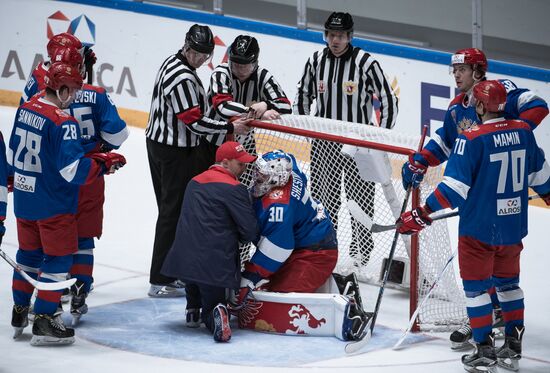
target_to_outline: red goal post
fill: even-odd
[[[255,128],[250,136],[239,139],[249,151],[260,154],[277,149],[292,153],[308,178],[308,188],[313,197],[321,201],[337,226],[339,249],[339,258],[336,270],[341,273],[356,272],[361,281],[373,284],[379,283],[385,259],[388,255],[393,237],[393,231],[372,234],[348,208],[348,200],[356,201],[376,224],[393,224],[398,216],[405,194],[401,182],[401,167],[417,146],[421,136],[414,136],[373,126],[309,116],[284,115],[279,121],[253,121],[250,125]],[[410,292],[410,314],[411,316],[452,253],[446,220],[435,222],[418,236],[408,237],[402,236],[396,249],[388,285]],[[461,324],[466,318],[464,297],[453,270],[446,272],[417,317],[416,330],[450,330]],[[409,207],[416,207],[433,191],[443,174],[441,167],[429,169],[420,188],[414,192]],[[251,172],[246,172],[242,181],[246,184],[251,184]]]

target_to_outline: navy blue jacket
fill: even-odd
[[[239,243],[251,242],[256,239],[259,231],[250,196],[247,190],[229,171],[218,165],[214,165],[191,180],[187,186],[174,242],[164,262],[162,273],[167,276],[177,278],[187,282],[198,283],[227,288],[238,289],[240,285],[240,269]]]

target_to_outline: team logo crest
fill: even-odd
[[[346,81],[344,82],[343,83],[343,90],[346,95],[353,95],[356,91],[357,93],[357,83],[352,81]]]
[[[323,80],[319,80],[318,83],[318,92],[321,93],[325,93],[326,91],[326,85],[324,81]]]
[[[276,189],[272,191],[271,192],[269,195],[269,199],[275,200],[280,199],[283,197],[283,193],[284,194],[282,189]]]
[[[458,127],[458,132],[459,134],[466,130],[470,129],[471,127],[475,125],[475,122],[472,120],[468,118],[464,118],[460,120],[457,125]]]
[[[243,54],[246,52],[247,48],[247,41],[248,40],[243,39],[239,40],[236,47],[238,51],[242,54]]]

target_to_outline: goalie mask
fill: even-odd
[[[292,159],[290,155],[282,151],[278,150],[266,153],[257,159],[254,165],[254,174],[253,178],[254,182],[253,187],[253,193],[254,197],[260,197],[264,195],[273,188],[283,186],[289,181],[292,171]]]

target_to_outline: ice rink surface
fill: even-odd
[[[448,333],[411,335],[404,350],[394,351],[390,348],[400,336],[408,321],[408,295],[402,292],[386,289],[373,339],[360,355],[346,357],[343,351],[345,343],[333,338],[320,338],[270,335],[235,329],[230,344],[216,344],[204,328],[192,330],[185,327],[185,301],[180,299],[152,299],[147,297],[149,268],[157,211],[148,166],[143,129],[130,128],[130,137],[121,150],[129,163],[116,174],[107,176],[104,233],[95,250],[94,290],[88,299],[90,310],[76,330],[76,344],[67,347],[49,348],[30,346],[31,326],[27,327],[22,337],[15,342],[12,338],[13,331],[10,324],[12,304],[11,289],[11,267],[2,260],[0,268],[0,373],[40,371],[44,373],[66,371],[107,373],[112,372],[259,372],[283,371],[288,372],[354,372],[464,372],[459,358],[462,353],[449,350]],[[521,361],[521,372],[550,372],[550,294],[546,272],[550,262],[550,249],[545,232],[550,222],[550,210],[530,206],[529,219],[530,234],[524,241],[525,249],[522,256],[521,284],[526,296],[526,333],[524,341],[524,357]],[[14,259],[17,248],[15,222],[10,194],[3,249]],[[0,106],[0,128],[8,142],[15,109]],[[362,291],[367,310],[374,309],[378,287],[362,285]],[[451,237],[456,245],[456,219],[449,221]]]

